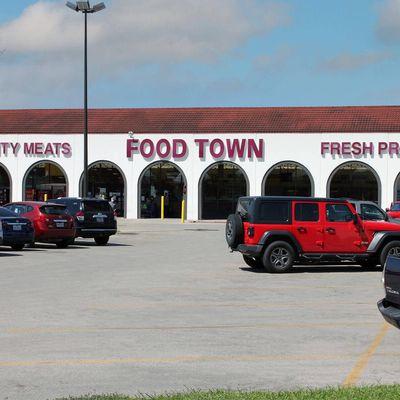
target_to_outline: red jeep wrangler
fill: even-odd
[[[384,264],[388,255],[400,256],[400,225],[383,220],[362,220],[353,207],[347,200],[319,198],[281,197],[243,197],[239,199],[236,213],[229,216],[226,225],[226,240],[231,250],[241,252],[247,265],[253,268],[263,268],[272,273],[281,273],[289,271],[295,262],[351,261],[366,267],[373,267]]]

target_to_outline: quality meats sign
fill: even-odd
[[[238,158],[243,159],[251,159],[255,158],[260,159],[264,159],[264,140],[244,139],[194,139],[191,147],[189,148],[187,141],[183,139],[161,139],[155,141],[151,139],[136,139],[132,138],[127,140],[126,149],[126,154],[129,159],[134,158],[135,154],[147,159],[151,159],[157,156],[162,159],[184,159],[188,156],[190,151],[195,151],[197,156],[202,159],[206,158],[209,154],[213,159],[223,159],[227,158],[232,159]]]
[[[0,142],[0,157],[6,157],[10,155],[18,156],[21,153],[27,156],[53,156],[58,157],[63,156],[68,157],[72,155],[72,148],[70,144],[65,142],[61,143],[27,142],[23,143],[15,142]]]

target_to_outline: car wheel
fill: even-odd
[[[390,241],[382,250],[380,256],[380,263],[382,267],[385,265],[386,260],[388,256],[393,256],[399,258],[400,258],[400,241]]]
[[[99,246],[103,246],[107,245],[107,244],[109,240],[109,236],[106,236],[102,237],[95,237],[94,239],[97,245]]]
[[[228,246],[233,249],[236,249],[239,244],[243,242],[244,235],[243,226],[242,220],[238,214],[232,214],[228,216],[226,224],[225,235]]]
[[[245,255],[243,255],[243,259],[246,264],[250,267],[254,269],[258,269],[263,268],[263,264],[261,259],[252,257]]]
[[[16,251],[20,251],[24,249],[23,248],[26,246],[23,244],[14,244],[12,245],[11,246],[12,250]]]
[[[60,241],[62,242],[57,242],[56,244],[57,248],[64,249],[68,247],[71,243],[71,240],[69,239],[65,240]]]
[[[293,249],[291,245],[286,242],[282,241],[277,241],[270,244],[266,249],[263,256],[263,263],[264,267],[268,272],[273,273],[284,273],[289,271],[292,267],[294,262],[295,254]]]
[[[375,260],[359,260],[358,263],[361,267],[366,268],[376,268],[377,266],[377,261]]]

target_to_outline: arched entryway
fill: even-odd
[[[381,198],[381,187],[378,175],[369,165],[361,162],[352,161],[341,165],[333,171],[328,182],[327,193],[328,197],[337,198],[350,198],[358,200],[366,200],[376,202],[379,206]]]
[[[0,206],[2,206],[10,202],[11,200],[11,180],[9,172],[4,166],[0,164]]]
[[[230,214],[235,212],[238,198],[248,194],[248,180],[246,174],[237,164],[230,162],[219,162],[210,166],[203,174],[200,179],[199,187],[200,201],[200,214],[199,218],[204,220],[217,219],[225,219]]]
[[[301,164],[291,161],[285,161],[287,162],[282,162],[272,167],[266,174],[263,181],[263,194],[269,196],[294,196],[309,197],[313,196],[314,188],[313,178],[307,169]]]
[[[50,161],[43,161],[32,165],[26,174],[23,183],[23,200],[42,201],[48,200],[53,198],[64,197],[68,195],[68,187],[66,174],[60,165]]]
[[[98,161],[91,164],[88,169],[88,197],[101,198],[106,200],[115,202],[115,211],[119,217],[125,217],[126,213],[125,198],[126,200],[126,179],[121,169],[114,163],[107,161]],[[81,177],[80,192],[82,196],[83,193],[83,173]]]
[[[164,195],[164,206],[165,204],[164,214],[165,218],[181,218],[182,202],[186,197],[187,183],[186,178],[182,170],[175,164],[171,162],[161,161],[152,164],[143,171],[139,180],[139,218],[161,218],[161,199]]]

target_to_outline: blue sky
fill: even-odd
[[[200,2],[193,0],[105,0],[108,9],[90,18],[90,107],[179,107],[202,106],[282,106],[400,104],[400,0],[336,0],[331,2],[318,0],[204,0]],[[80,107],[82,103],[82,30],[82,19],[64,6],[60,0],[20,0],[11,5],[1,5],[0,14],[0,72],[1,108],[50,107]]]

